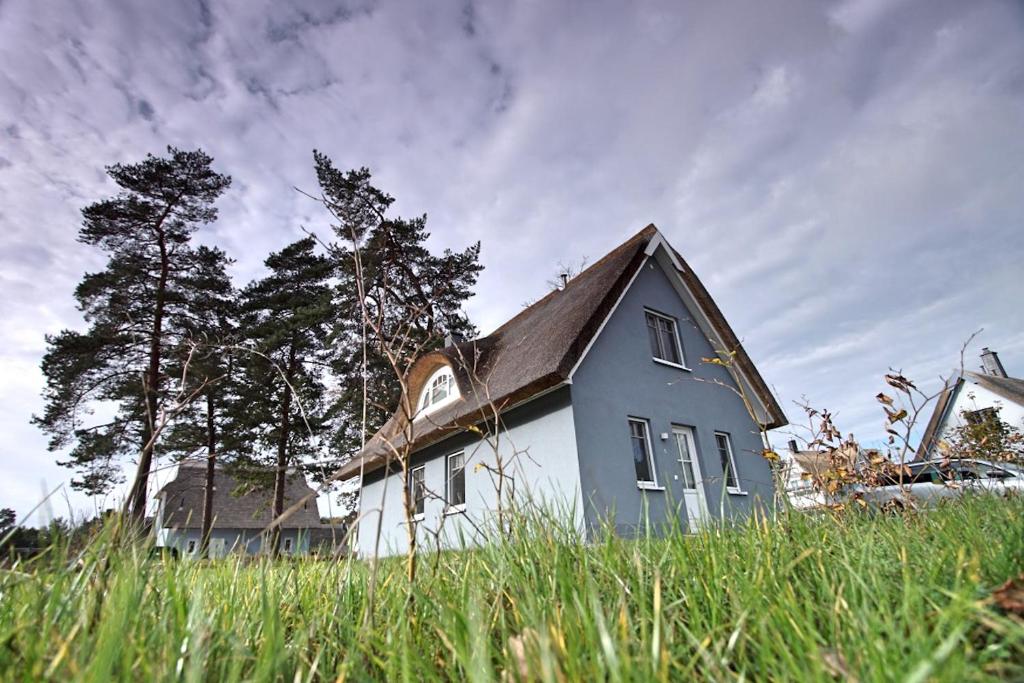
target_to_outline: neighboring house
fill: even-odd
[[[620,534],[633,535],[648,521],[656,525],[677,516],[682,527],[692,529],[708,518],[748,514],[755,506],[773,503],[773,478],[757,423],[745,407],[741,390],[765,428],[786,425],[784,414],[710,295],[683,259],[652,224],[556,290],[525,309],[487,337],[454,344],[419,358],[409,373],[409,390],[418,411],[413,423],[410,481],[420,543],[452,547],[474,539],[475,530],[493,520],[498,506],[495,449],[474,430],[485,429],[494,405],[501,409],[497,449],[508,471],[501,488],[509,499],[557,505],[581,533],[589,536],[607,519]],[[339,473],[345,479],[363,474],[357,550],[364,556],[374,553],[379,523],[381,554],[402,552],[406,549],[402,473],[389,454],[404,444],[403,419],[397,413]],[[702,362],[724,350],[733,351],[737,382],[726,366]]]
[[[273,519],[273,492],[269,490],[250,491],[239,495],[239,485],[235,478],[218,468],[215,474],[210,556],[219,557],[231,552],[254,554],[270,549],[263,544],[269,539],[262,532]],[[197,554],[200,546],[206,469],[205,462],[185,461],[179,464],[175,479],[167,483],[157,494],[157,509],[154,519],[156,546],[174,548],[185,557]],[[315,495],[282,524],[280,549],[285,554],[305,554],[310,550],[310,533],[320,534],[325,527],[321,524]],[[285,509],[313,491],[300,473],[289,473],[285,493]]]
[[[866,462],[871,451],[863,451],[852,438],[831,452],[825,452],[813,450],[799,450],[795,441],[789,441],[789,452],[782,456],[782,463],[781,479],[784,483],[786,494],[791,505],[798,509],[810,509],[820,507],[834,501],[828,499],[819,487],[815,485],[815,480],[821,482],[827,480],[830,471],[838,467],[842,467],[854,470]]]
[[[939,444],[950,437],[953,431],[967,421],[979,422],[996,418],[1013,428],[1024,431],[1024,379],[1009,378],[996,352],[984,347],[981,354],[982,364],[982,373],[968,371],[956,374],[948,383],[937,399],[935,409],[926,428],[916,456],[917,461],[940,457]]]

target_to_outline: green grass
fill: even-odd
[[[0,679],[7,680],[430,680],[518,680],[522,665],[532,680],[834,680],[848,673],[860,680],[1024,680],[1024,622],[993,607],[991,589],[1024,570],[1024,498],[965,500],[924,514],[811,516],[795,513],[695,535],[628,541],[612,537],[587,546],[546,520],[532,520],[506,542],[471,552],[422,555],[416,584],[410,590],[401,560],[381,563],[372,615],[368,597],[369,565],[358,561],[161,562],[141,547],[107,553],[110,545],[100,537],[76,563],[64,550],[0,573]]]

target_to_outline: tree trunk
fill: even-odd
[[[208,453],[204,491],[204,497],[201,536],[200,557],[207,556],[209,547],[213,518],[213,499],[215,483],[216,449],[216,428],[214,416],[214,399],[212,391],[208,389],[207,394],[207,443]]]
[[[283,391],[281,413],[281,425],[277,453],[277,466],[275,474],[275,481],[273,511],[274,520],[283,513],[288,459],[288,448],[290,437],[290,418],[292,395],[291,383],[295,372],[296,356],[296,348],[293,340],[289,352],[289,359],[285,374],[285,381]],[[276,525],[272,531],[271,546],[274,557],[278,556],[280,552],[281,530],[280,525]]]
[[[162,329],[167,282],[169,273],[169,258],[162,229],[157,229],[161,262],[160,273],[155,294],[155,303],[153,325],[150,342],[149,364],[144,381],[144,388],[147,411],[143,432],[143,446],[128,503],[130,514],[134,521],[141,523],[144,518],[147,500],[148,480],[152,464],[155,441],[159,391],[161,354],[162,350]]]

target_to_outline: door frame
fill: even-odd
[[[699,454],[696,443],[696,431],[694,427],[672,422],[671,427],[676,453],[676,461],[682,471],[683,480],[681,485],[684,508],[686,504],[685,496],[691,491],[696,494],[700,518],[693,524],[687,507],[687,521],[691,531],[708,521],[710,514],[707,498],[707,493],[704,485]],[[686,474],[683,464],[682,454],[679,448],[678,439],[681,434],[686,440],[690,455],[690,460],[694,477],[693,488],[686,487]]]

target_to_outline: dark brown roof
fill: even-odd
[[[213,500],[214,528],[249,529],[264,529],[273,519],[272,511],[273,492],[268,490],[258,490],[239,495],[232,495],[238,487],[238,481],[229,474],[218,468],[215,474],[215,488]],[[179,466],[175,479],[167,483],[158,494],[165,505],[162,525],[166,528],[171,527],[195,529],[201,528],[205,477],[205,462],[194,462],[184,461]],[[307,506],[298,510],[282,523],[281,527],[285,529],[321,527],[315,495],[309,501]],[[285,491],[285,509],[305,496],[313,492],[301,474],[290,472]]]
[[[1024,406],[1024,379],[1013,378],[1009,377],[1002,377],[971,372],[964,373],[970,380],[1007,400],[1011,401],[1019,405]]]
[[[486,337],[454,345],[420,358],[411,370],[408,383],[411,396],[418,396],[423,383],[441,365],[452,366],[462,398],[415,423],[415,450],[439,441],[450,433],[493,416],[490,403],[503,410],[564,382],[642,263],[647,245],[659,234],[655,226],[649,225],[568,282],[564,289],[553,291],[527,308]],[[785,416],[721,313],[690,268],[684,264],[681,275],[724,343],[737,351],[736,361],[771,415],[770,428],[786,424]],[[405,441],[402,431],[405,422],[397,412],[354,459],[341,468],[340,478],[347,479],[359,475],[361,463],[366,473],[380,467],[393,449],[400,449]]]

